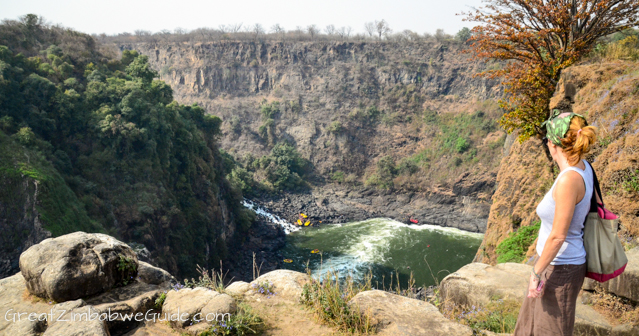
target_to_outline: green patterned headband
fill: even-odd
[[[542,127],[545,125],[547,133],[546,136],[553,144],[563,147],[561,140],[565,135],[569,128],[572,117],[577,116],[582,118],[584,117],[580,115],[572,112],[563,112],[557,109],[554,109],[551,117],[541,125]]]

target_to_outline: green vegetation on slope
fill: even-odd
[[[496,249],[497,259],[497,263],[513,262],[518,263],[523,261],[525,257],[529,247],[535,240],[537,238],[541,223],[538,222],[530,226],[520,227],[516,232],[512,232],[509,236],[498,245]]]
[[[245,194],[250,195],[257,191],[274,192],[278,192],[286,190],[291,191],[305,188],[308,186],[302,177],[308,174],[309,165],[308,161],[301,157],[294,146],[286,142],[279,142],[271,150],[270,154],[259,158],[255,158],[249,155],[237,161],[229,154],[224,153],[229,171],[227,178],[234,186]]]
[[[246,232],[253,219],[241,205],[241,191],[233,189],[225,178],[226,173],[216,142],[221,121],[218,117],[207,115],[198,105],[184,106],[173,101],[172,90],[166,83],[153,79],[158,76],[150,67],[146,56],[140,56],[135,52],[124,51],[120,60],[114,59],[101,52],[91,37],[69,30],[61,30],[43,25],[36,16],[26,16],[19,22],[9,21],[0,26],[0,41],[7,41],[10,46],[0,46],[0,126],[4,132],[2,149],[17,145],[15,139],[28,149],[6,151],[7,159],[3,161],[3,175],[22,174],[42,182],[56,197],[44,197],[41,204],[43,225],[57,235],[77,230],[106,231],[123,240],[142,243],[154,251],[162,266],[173,272],[191,273],[197,265],[216,264],[225,254],[235,224],[239,224],[239,234]],[[26,150],[34,157],[26,161],[17,155]],[[228,241],[221,240],[224,232]]]
[[[422,170],[437,182],[441,183],[478,164],[484,165],[489,167],[497,163],[494,158],[499,156],[502,147],[505,140],[505,134],[486,139],[490,133],[497,131],[496,122],[483,111],[478,111],[473,113],[441,114],[426,109],[422,115],[417,114],[413,124],[423,129],[433,139],[422,150],[410,157],[405,158],[397,162],[390,156],[384,156],[377,161],[375,171],[366,178],[366,185],[372,185],[385,189],[389,189],[399,184],[402,187],[410,187],[411,177]],[[496,107],[484,104],[483,108],[494,114]],[[337,181],[343,180],[343,173],[336,175],[333,179]]]

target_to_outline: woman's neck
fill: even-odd
[[[559,154],[555,161],[558,164],[560,171],[564,171],[566,169],[571,166],[568,162],[567,158],[560,152],[556,153]],[[585,166],[582,160],[578,160],[580,161],[574,166],[580,169],[585,170]]]

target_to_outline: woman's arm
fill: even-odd
[[[572,171],[568,171],[559,179],[553,193],[553,197],[555,201],[555,213],[553,221],[552,229],[541,253],[540,257],[534,267],[534,272],[539,275],[543,272],[556,256],[565,241],[567,234],[574,212],[576,204],[580,201],[580,195],[585,195],[585,188],[583,179],[579,173]],[[537,289],[539,282],[537,278],[531,274],[531,279],[528,297],[538,297],[540,293]]]

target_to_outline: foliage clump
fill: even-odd
[[[355,283],[350,276],[342,281],[337,273],[328,270],[323,276],[322,281],[312,277],[310,283],[304,284],[302,295],[300,299],[301,303],[314,312],[319,319],[337,328],[342,331],[365,334],[373,333],[375,329],[369,316],[361,313],[351,308],[348,303],[354,296],[361,292],[372,288],[370,275],[363,283]]]
[[[565,1],[487,0],[484,6],[465,14],[466,20],[480,23],[472,29],[471,50],[477,58],[484,60],[491,59],[507,62],[503,68],[485,71],[483,74],[491,78],[500,78],[505,86],[506,98],[500,102],[506,112],[499,122],[509,133],[518,130],[520,142],[536,134],[546,134],[541,124],[549,115],[549,103],[553,96],[563,70],[577,62],[592,51],[599,38],[633,27],[638,23],[639,2],[632,0],[593,0]]]
[[[480,335],[485,330],[495,333],[505,333],[509,334],[513,332],[516,324],[521,304],[520,302],[513,300],[496,299],[489,302],[485,307],[471,306],[459,306],[449,302],[443,303],[440,309],[446,317],[468,326],[473,330],[475,334]]]
[[[123,255],[119,255],[119,261],[118,259],[117,269],[120,274],[121,279],[121,283],[117,285],[125,286],[134,281],[138,271],[137,268],[137,264],[133,258],[127,257]]]
[[[263,319],[253,311],[251,307],[245,303],[239,303],[236,314],[232,314],[230,318],[226,321],[214,321],[214,324],[210,328],[199,335],[202,336],[233,336],[256,335],[262,334],[266,329],[266,325]]]
[[[520,227],[516,232],[512,232],[509,236],[498,245],[496,249],[497,259],[497,263],[513,262],[518,263],[523,261],[530,245],[534,242],[537,237],[541,224],[539,221],[529,226]]]

